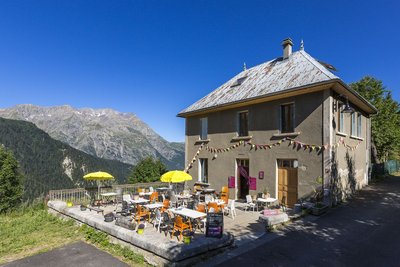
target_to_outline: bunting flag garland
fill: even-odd
[[[276,146],[280,146],[284,142],[289,141],[288,146],[292,146],[293,149],[299,149],[309,150],[310,152],[315,151],[319,152],[330,149],[335,149],[342,145],[346,148],[352,151],[356,150],[361,143],[359,140],[356,145],[352,146],[346,143],[342,136],[337,143],[331,145],[329,144],[322,145],[322,146],[314,144],[307,144],[299,141],[295,139],[287,138],[287,137],[282,139],[277,142],[268,144],[254,144],[250,141],[240,141],[235,144],[228,147],[222,148],[217,148],[206,145],[204,148],[204,144],[201,144],[199,148],[195,154],[193,158],[184,171],[189,173],[189,169],[192,168],[199,155],[203,148],[214,155],[212,159],[216,159],[219,153],[223,153],[228,152],[237,148],[242,145],[244,147],[249,146],[251,150],[255,151],[265,149],[263,150],[271,149]]]

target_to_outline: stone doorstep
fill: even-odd
[[[261,215],[259,216],[259,220],[266,224],[268,226],[272,226],[285,223],[285,222],[289,221],[289,218],[287,214],[285,213],[280,213],[282,214],[272,215],[267,216]]]
[[[103,221],[103,216],[92,213],[90,211],[82,211],[78,208],[67,208],[62,202],[48,202],[48,206],[55,211],[65,215],[102,231],[103,231],[116,238],[124,241],[144,250],[155,254],[171,262],[178,262],[189,258],[196,257],[202,254],[206,254],[212,251],[220,249],[233,244],[233,235],[227,232],[221,239],[209,238],[200,238],[188,245],[176,242],[169,239],[162,242],[158,239],[160,232],[155,235],[141,235],[133,234],[133,231],[115,225],[115,222],[109,223]],[[89,216],[83,216],[84,212]]]

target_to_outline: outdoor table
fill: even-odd
[[[202,212],[197,211],[186,208],[173,208],[169,209],[169,211],[175,214],[190,218],[191,219],[196,222],[194,223],[197,225],[200,223],[201,219],[207,216],[207,214]],[[197,226],[193,227],[196,228]]]
[[[220,199],[216,199],[211,201],[207,201],[205,202],[208,206],[208,203],[213,202],[217,203],[218,207],[219,206],[226,204],[224,200]]]
[[[143,205],[143,206],[151,210],[154,209],[162,208],[163,206],[163,204],[161,203],[151,203],[153,204],[149,204]]]
[[[203,189],[202,192],[205,194],[213,194],[215,191],[215,189],[205,188],[207,189]]]
[[[167,191],[171,189],[168,187],[160,187],[155,189],[158,191]]]
[[[117,195],[117,193],[113,192],[109,192],[107,193],[103,193],[99,194],[103,197],[104,197],[106,203],[110,203],[113,197],[114,198],[114,200]]]
[[[138,196],[149,196],[154,192],[142,192],[138,194],[140,195]]]
[[[278,200],[275,198],[265,198],[267,199],[263,198],[257,198],[257,201],[260,202],[261,202],[267,205],[268,208],[269,206],[269,204],[272,203],[276,202]]]
[[[202,212],[197,211],[186,208],[170,208],[169,211],[175,214],[179,215],[193,219],[199,219],[207,216],[207,214]]]
[[[134,200],[129,201],[133,204],[141,204],[149,202],[149,200],[142,198],[138,198],[140,199]]]

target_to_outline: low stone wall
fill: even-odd
[[[66,203],[61,201],[49,201],[48,204],[49,209],[88,225],[97,229],[103,231],[112,236],[139,248],[152,253],[167,260],[171,263],[178,263],[193,257],[202,256],[208,253],[213,253],[217,250],[232,245],[233,243],[233,236],[229,233],[224,233],[223,237],[219,239],[213,238],[206,238],[203,234],[194,236],[194,240],[189,244],[185,244],[176,241],[176,238],[171,239],[158,232],[150,226],[149,228],[145,230],[145,234],[140,235],[133,231],[118,226],[113,222],[109,223],[104,221],[104,217],[96,212],[87,210],[82,212],[79,207],[67,207]]]

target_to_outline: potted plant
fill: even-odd
[[[82,201],[80,204],[80,209],[81,211],[85,211],[86,210],[89,203],[88,201]]]
[[[265,188],[264,186],[263,193],[263,198],[268,199],[266,198],[270,198],[269,188],[266,186]]]
[[[311,209],[311,214],[318,216],[326,212],[328,208],[328,206],[323,203],[324,193],[324,189],[322,185],[323,184],[323,180],[321,176],[320,176],[316,178],[316,183],[318,184],[318,188],[314,188],[314,194],[313,199],[315,203]]]
[[[186,231],[183,231],[182,236],[183,234],[183,240],[185,244],[189,244],[191,243],[192,235],[193,237],[193,232],[188,230],[184,230]]]
[[[144,232],[145,225],[142,223],[143,224],[139,224],[137,232],[139,234],[143,234]]]

